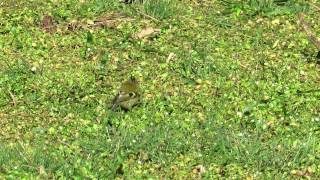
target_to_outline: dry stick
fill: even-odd
[[[16,106],[17,105],[17,101],[15,97],[9,89],[8,92],[12,100],[13,105]]]
[[[320,11],[320,7],[310,2],[308,3],[315,8],[319,11]]]
[[[159,22],[160,20],[157,19],[153,17],[138,10],[137,11],[137,12],[144,16],[149,18],[155,21]]]
[[[320,51],[320,43],[317,38],[312,32],[309,24],[305,21],[304,14],[302,13],[299,14],[299,19],[304,31],[306,34],[309,41],[316,46],[319,51]]]
[[[155,21],[158,22],[160,22],[160,20],[156,19],[156,18],[144,13],[145,12],[140,11],[137,9],[133,7],[129,6],[129,8],[133,10],[134,11],[135,11],[140,14]]]
[[[153,20],[157,22],[161,21],[157,19],[156,18],[144,13],[144,12],[137,10],[139,9],[132,8],[133,10],[142,15]]]

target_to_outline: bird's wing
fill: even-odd
[[[121,92],[119,92],[115,97],[112,102],[112,104],[111,109],[113,110],[122,102],[124,102],[130,100],[131,97],[129,93]]]

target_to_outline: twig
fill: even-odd
[[[73,147],[71,145],[59,139],[58,140],[59,142],[66,146],[70,148]]]
[[[320,51],[320,43],[317,38],[312,32],[309,24],[305,21],[304,14],[302,13],[299,14],[299,19],[304,31],[306,34],[309,41],[316,46],[319,51]]]
[[[320,7],[310,2],[309,3],[309,4],[319,11],[320,11]]]
[[[17,105],[17,101],[15,97],[11,92],[9,89],[8,92],[13,102],[13,105],[16,106]]]
[[[153,20],[157,22],[160,22],[160,20],[156,19],[156,18],[144,13],[145,12],[142,12],[137,9],[133,7],[129,6],[129,8],[133,10],[134,11],[135,11],[140,14]]]
[[[142,12],[136,9],[135,10],[135,11],[142,15],[151,19],[157,22],[160,22],[160,20],[156,19],[156,18]]]

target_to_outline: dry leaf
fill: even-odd
[[[249,175],[249,176],[246,177],[246,180],[253,180],[254,178],[253,177]]]
[[[200,85],[196,85],[195,88],[197,90],[199,90],[203,87]]]
[[[117,13],[111,13],[101,16],[94,20],[87,20],[83,22],[73,21],[68,24],[68,30],[73,31],[78,29],[97,28],[101,27],[108,28],[115,28],[120,22],[124,22],[132,20],[132,18],[129,18],[121,14]]]
[[[79,22],[75,20],[71,21],[67,26],[69,26],[66,28],[70,31],[74,31],[77,30],[81,28],[81,26]]]
[[[312,170],[311,167],[309,167],[305,170],[293,170],[289,173],[292,173],[290,174],[298,178],[304,177],[305,178],[310,178],[311,175],[312,177],[313,172],[312,174]]]
[[[47,174],[45,170],[44,165],[43,167],[42,165],[38,167],[39,174],[42,175],[46,176]]]
[[[174,57],[175,59],[175,54],[174,53],[170,53],[166,61],[168,64]]]
[[[138,39],[142,39],[148,36],[151,36],[159,33],[160,31],[160,29],[155,29],[151,27],[147,27],[149,28],[142,29],[139,33],[137,33],[134,37]]]
[[[53,17],[49,15],[45,15],[41,23],[41,28],[47,32],[49,33],[53,33],[56,32],[57,28],[56,23],[55,25]]]
[[[204,166],[202,165],[196,165],[198,166],[194,167],[195,168],[191,171],[195,174],[201,175],[206,172],[206,170]]]
[[[270,121],[267,121],[266,125],[268,126],[272,126],[274,123],[274,121],[272,120],[268,120]]]

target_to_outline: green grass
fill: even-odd
[[[143,9],[145,12],[145,13],[157,18],[164,19],[169,18],[173,16],[178,12],[176,12],[178,9],[176,5],[175,7],[175,1],[171,0],[155,0],[153,1],[146,1],[143,5]]]
[[[131,179],[153,178],[182,179],[198,178],[211,179],[231,178],[240,179],[248,178],[261,179],[320,178],[320,172],[320,138],[319,129],[320,113],[319,68],[315,58],[317,51],[307,40],[297,23],[296,13],[304,11],[316,34],[319,35],[317,20],[319,16],[315,9],[301,1],[280,2],[276,1],[149,1],[127,5],[105,0],[45,2],[41,1],[23,2],[11,0],[0,4],[0,178],[11,179],[23,178],[32,179],[68,178]],[[127,112],[119,111],[113,112],[109,109],[111,101],[121,83],[132,75],[140,81],[144,97],[140,105]],[[115,17],[126,17],[111,27],[91,26],[94,21],[102,17],[109,17],[112,12]],[[47,14],[51,15],[57,24],[57,32],[50,34],[40,28],[41,20]],[[161,29],[160,34],[142,39],[135,39],[134,35],[147,27]],[[71,22],[79,25],[73,31],[67,29]],[[199,174],[195,168],[201,164],[206,171]]]

